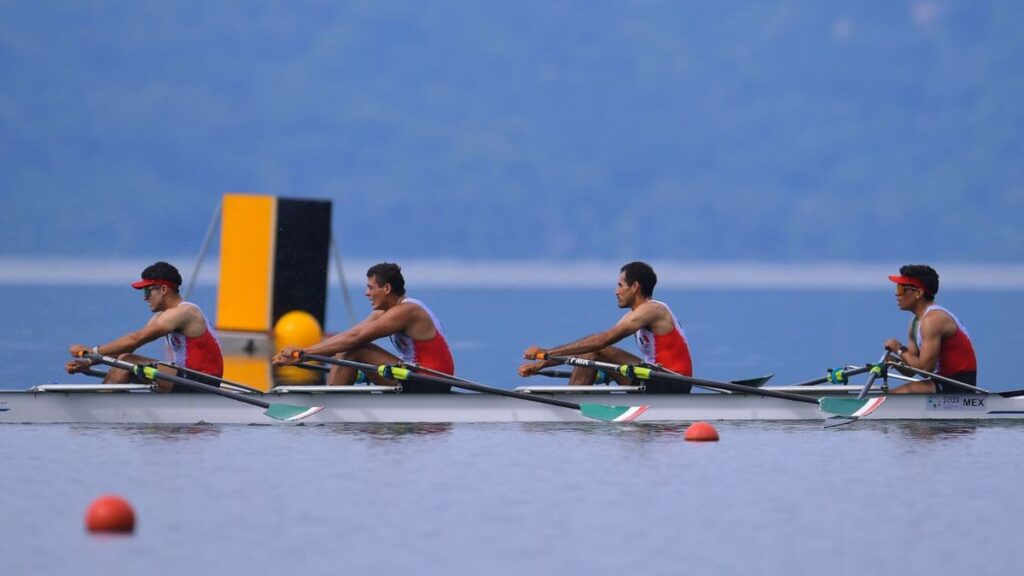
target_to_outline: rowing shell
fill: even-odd
[[[274,423],[252,406],[215,395],[199,393],[157,394],[140,385],[46,385],[23,391],[0,391],[0,423],[209,424],[263,424]],[[395,394],[393,388],[374,386],[336,387],[296,387],[283,387],[258,397],[268,400],[283,400],[295,405],[324,406],[323,410],[303,421],[312,424],[342,423],[501,422],[590,422],[577,411],[511,398],[479,393],[421,394]],[[601,401],[623,406],[650,405],[635,421],[659,422],[791,420],[821,421],[828,416],[814,404],[743,394],[655,394],[618,392],[601,395]],[[877,396],[884,401],[862,419],[877,420],[907,419],[912,420],[942,419],[969,420],[1024,418],[1024,396],[1005,398],[996,394],[930,395],[907,395]],[[596,386],[584,393],[564,387],[533,388],[533,393],[550,393],[559,399],[580,403],[595,402]],[[851,394],[816,388],[812,395],[851,398]],[[781,391],[792,391],[793,387],[773,387]]]

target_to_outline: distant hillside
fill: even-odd
[[[744,2],[468,2],[223,3],[188,0],[173,2],[5,2],[0,27],[0,184],[3,195],[1,254],[178,254],[196,249],[222,191],[251,191],[334,199],[337,234],[349,254],[373,257],[411,256],[700,259],[1019,260],[1024,257],[1024,3],[1012,1]]]

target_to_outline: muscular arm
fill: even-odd
[[[546,350],[536,346],[528,347],[523,356],[528,359],[534,359],[539,352],[557,356],[570,356],[582,354],[602,349],[619,341],[643,327],[657,321],[659,310],[651,306],[642,306],[626,314],[610,329],[599,333],[593,334],[576,341]],[[542,360],[530,363],[526,363],[520,366],[517,371],[522,376],[527,377],[537,373],[542,369],[558,363],[548,360]]]
[[[384,312],[376,311],[366,319],[350,329],[335,335],[315,345],[308,347],[303,350],[306,354],[325,355],[330,355],[350,350],[369,343],[379,338],[387,336],[403,330],[413,321],[414,305],[401,304]]]
[[[899,354],[900,359],[906,364],[915,368],[934,372],[938,363],[943,337],[949,329],[952,322],[948,315],[932,312],[924,317],[920,322],[921,343],[920,347],[916,344],[915,322],[911,322],[908,334],[907,350]],[[891,339],[886,342],[885,347],[894,352],[898,352],[901,345],[897,339]],[[904,375],[914,375],[915,373],[904,368],[898,368]],[[955,325],[951,326],[955,329]]]
[[[932,311],[921,320],[921,345],[919,349],[912,335],[908,344],[908,350],[902,356],[903,361],[916,368],[933,372],[935,371],[939,358],[944,328],[943,324],[947,317]]]
[[[141,329],[124,335],[110,342],[101,345],[97,347],[100,354],[111,356],[132,352],[141,346],[168,334],[185,326],[190,320],[187,309],[176,307],[156,315]],[[88,346],[75,344],[71,346],[69,350],[73,356],[77,356],[79,352],[91,350]]]
[[[659,309],[650,305],[643,305],[623,316],[613,327],[608,330],[588,336],[574,342],[556,347],[548,350],[548,354],[566,356],[577,355],[595,351],[611,345],[634,333],[645,326],[649,326],[658,319]]]

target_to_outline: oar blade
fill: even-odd
[[[824,397],[819,399],[819,407],[824,412],[837,416],[852,418],[857,418],[869,415],[882,405],[886,398],[882,396],[867,398],[852,398]]]
[[[310,407],[304,406],[298,406],[279,403],[275,403],[270,405],[264,413],[267,416],[279,420],[292,422],[301,420],[322,410],[325,407],[319,406]]]
[[[763,376],[754,378],[737,380],[732,380],[731,383],[736,384],[742,385],[750,387],[758,388],[762,386],[768,382],[775,374],[768,374]]]
[[[597,420],[608,422],[628,422],[634,420],[648,410],[649,406],[645,405],[635,406],[612,406],[600,404],[586,403],[580,404],[580,412],[585,416]]]

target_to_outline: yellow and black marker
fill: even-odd
[[[277,321],[291,311],[308,312],[322,327],[325,319],[329,253],[331,237],[331,202],[327,200],[304,199],[245,194],[226,194],[224,198],[221,227],[220,274],[217,305],[217,329],[225,331],[270,333]]]

